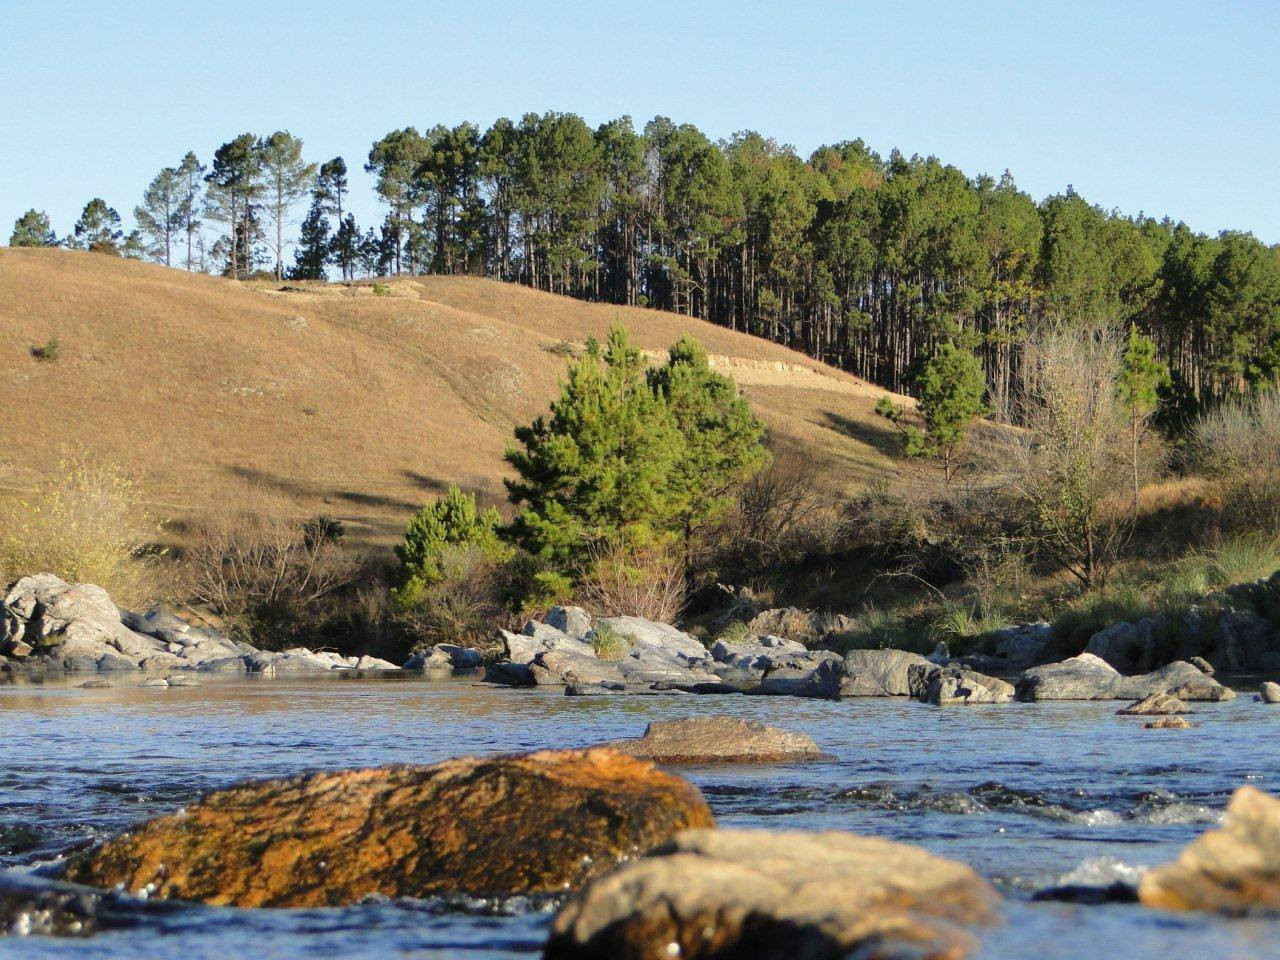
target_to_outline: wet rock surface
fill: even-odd
[[[913,698],[925,703],[941,706],[958,704],[1007,703],[1013,698],[1014,687],[1005,681],[957,666],[938,666],[931,663],[911,665],[908,670],[909,687]]]
[[[1147,871],[1139,883],[1139,899],[1146,906],[1175,910],[1206,910],[1235,914],[1259,911],[1274,913],[1280,910],[1280,799],[1246,785],[1233,794],[1220,829],[1205,833],[1184,849],[1176,862]]]
[[[1097,700],[1114,699],[1137,700],[1156,693],[1170,693],[1184,700],[1200,700],[1215,701],[1234,698],[1234,693],[1190,663],[1177,661],[1146,674],[1125,676],[1101,658],[1089,653],[1084,653],[1067,660],[1030,669],[1024,672],[1016,683],[1016,695],[1019,700]]]
[[[1117,711],[1117,715],[1163,715],[1182,714],[1187,712],[1187,707],[1184,701],[1178,697],[1167,693],[1155,693],[1141,699]]]
[[[539,893],[579,887],[620,861],[660,844],[682,829],[715,825],[709,809],[696,787],[641,760],[605,749],[448,760],[428,767],[397,767],[312,774],[281,780],[252,782],[215,792],[181,811],[146,823],[68,861],[64,879],[94,887],[148,892],[152,896],[240,906],[332,906],[352,903],[372,894],[415,897],[437,893]]]
[[[976,946],[966,927],[994,921],[999,898],[992,888],[967,866],[933,856],[917,847],[840,832],[802,833],[754,830],[697,830],[683,833],[650,855],[628,863],[594,883],[568,903],[556,917],[544,956],[549,960],[637,960],[675,956],[697,960],[748,957],[758,960],[805,958],[961,958]]]
[[[723,716],[704,716],[658,721],[649,724],[642,738],[610,742],[607,747],[660,764],[689,764],[771,762],[819,759],[822,755],[816,743],[810,736],[739,718]]]

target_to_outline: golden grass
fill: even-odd
[[[6,430],[0,454],[0,489],[27,491],[53,475],[66,452],[117,465],[136,482],[150,513],[180,533],[181,522],[275,493],[301,515],[325,513],[342,519],[356,542],[384,545],[398,537],[409,512],[453,482],[477,492],[485,503],[502,503],[503,454],[514,427],[546,409],[567,361],[551,347],[605,334],[612,323],[623,322],[643,347],[656,352],[690,332],[739,380],[776,442],[808,450],[833,493],[860,484],[889,468],[892,435],[871,410],[880,390],[777,345],[682,316],[655,311],[590,304],[477,278],[403,278],[387,281],[388,295],[375,295],[372,283],[348,285],[308,283],[247,284],[76,251],[4,249],[0,251],[0,404]],[[57,360],[38,362],[28,350],[56,338],[62,342]]]

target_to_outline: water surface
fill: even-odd
[[[199,688],[143,689],[122,678],[113,689],[81,689],[74,680],[0,687],[0,868],[26,870],[51,862],[76,843],[108,836],[135,821],[173,810],[205,791],[245,778],[289,775],[307,769],[432,762],[460,754],[575,746],[640,734],[651,719],[712,712],[743,716],[808,732],[834,760],[819,764],[687,768],[682,772],[701,787],[722,825],[791,829],[843,829],[915,843],[973,865],[1007,896],[1003,925],[984,934],[983,956],[1011,960],[1107,956],[1175,960],[1280,957],[1280,922],[1166,914],[1130,905],[1086,906],[1030,902],[1034,891],[1063,882],[1105,883],[1167,860],[1219,818],[1232,789],[1244,783],[1280,791],[1280,709],[1254,704],[1247,695],[1223,704],[1194,704],[1194,730],[1146,731],[1138,718],[1115,717],[1116,703],[1041,703],[941,709],[899,700],[818,701],[780,697],[716,696],[565,697],[557,691],[493,689],[471,680],[325,678],[214,680]],[[0,958],[195,960],[237,958],[530,958],[538,955],[552,906],[520,900],[379,902],[338,909],[257,911],[186,906],[84,939],[0,938]]]

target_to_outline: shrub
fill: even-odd
[[[598,658],[604,660],[618,660],[624,655],[630,644],[626,637],[614,630],[608,624],[599,624],[592,630],[591,641],[593,651]]]
[[[626,545],[595,551],[585,573],[580,578],[574,595],[581,605],[604,616],[635,616],[666,623],[674,622],[685,608],[688,598],[686,578],[681,564],[665,546],[658,545]]]
[[[359,569],[358,560],[347,553],[334,537],[317,535],[318,530],[334,531],[321,517],[301,523],[278,516],[245,515],[228,516],[199,524],[187,553],[189,589],[194,598],[209,605],[264,646],[288,644],[301,625],[315,617],[321,602],[353,582]]]
[[[103,588],[122,606],[155,600],[158,589],[158,570],[147,554],[148,539],[156,530],[147,519],[134,484],[116,469],[76,460],[60,462],[56,477],[42,484],[30,497],[19,497],[0,503],[0,570],[13,577],[48,571],[70,582],[91,582]]]
[[[1218,482],[1222,493],[1222,509],[1225,526],[1238,533],[1255,532],[1270,536],[1280,529],[1280,387],[1272,387],[1249,399],[1225,403],[1199,418],[1193,430],[1193,446],[1201,467]]]
[[[386,297],[391,296],[392,292],[390,285],[375,281],[372,288],[374,295],[378,297]]]
[[[824,645],[836,652],[843,654],[855,649],[899,649],[923,653],[929,652],[933,645],[924,630],[912,630],[907,616],[902,613],[869,604],[852,618],[843,631],[827,638]]]
[[[510,591],[511,565],[494,558],[476,545],[447,545],[438,555],[434,579],[422,583],[411,604],[405,607],[403,592],[398,603],[402,620],[414,635],[428,644],[451,643],[466,646],[483,646],[498,626],[512,626],[514,617],[503,604]]]
[[[717,634],[715,639],[730,644],[740,644],[748,641],[752,635],[748,624],[741,620],[733,620],[724,626]]]
[[[425,590],[444,576],[440,561],[446,550],[453,548],[474,548],[495,564],[505,562],[511,558],[511,551],[500,542],[497,531],[500,518],[496,510],[478,511],[474,494],[463,493],[456,485],[449,487],[444,496],[423,507],[411,517],[407,525],[402,543],[394,549],[400,562],[399,583],[393,592],[396,601],[404,610],[410,610],[419,602]]]
[[[56,361],[61,356],[62,341],[58,338],[53,338],[40,345],[34,345],[30,347],[30,353],[36,360],[49,362]]]

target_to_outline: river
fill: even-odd
[[[703,790],[721,825],[797,830],[841,829],[914,843],[974,866],[1006,895],[1003,924],[983,933],[983,956],[1005,960],[1106,957],[1175,960],[1280,957],[1280,921],[1165,914],[1126,904],[1093,906],[1030,901],[1034,891],[1065,882],[1103,883],[1168,859],[1218,820],[1232,790],[1243,783],[1280,790],[1280,710],[1253,703],[1247,694],[1229,702],[1192,704],[1194,730],[1143,731],[1140,718],[1116,717],[1113,702],[1019,704],[943,709],[897,700],[818,701],[783,697],[715,696],[566,697],[555,691],[492,689],[468,679],[217,679],[195,688],[141,688],[121,677],[112,689],[82,689],[76,681],[0,685],[0,868],[25,871],[50,862],[76,843],[103,837],[239,779],[287,775],[309,769],[432,762],[460,754],[576,746],[640,734],[649,720],[715,711],[809,732],[833,760],[814,764],[688,768],[680,771]],[[136,924],[80,939],[0,936],[0,958],[199,960],[298,958],[526,958],[538,956],[552,907],[521,900],[380,902],[336,909],[258,911],[190,906],[138,916]]]

